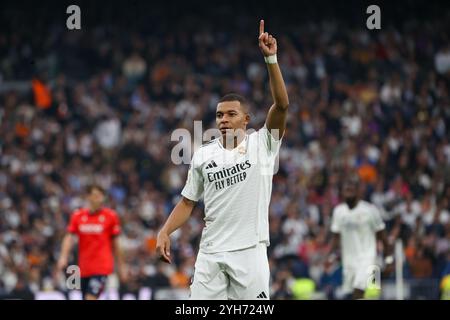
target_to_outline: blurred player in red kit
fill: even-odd
[[[58,271],[63,271],[68,263],[68,258],[76,236],[78,236],[79,243],[78,252],[78,265],[80,269],[82,295],[84,300],[97,300],[104,288],[108,277],[114,270],[114,255],[117,259],[117,264],[120,281],[124,283],[127,277],[126,267],[124,261],[122,253],[119,246],[118,236],[121,231],[120,222],[117,213],[113,210],[104,206],[105,198],[105,192],[99,185],[92,185],[87,188],[87,195],[88,207],[76,210],[72,215],[67,229],[67,233],[64,238],[62,244],[61,254],[57,264]]]

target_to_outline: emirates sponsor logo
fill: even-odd
[[[235,165],[229,168],[223,168],[218,171],[214,172],[207,172],[208,181],[214,183],[215,189],[218,190],[228,187],[245,180],[247,175],[246,170],[252,166],[249,160]]]

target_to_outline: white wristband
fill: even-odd
[[[394,259],[392,255],[385,257],[385,263],[388,264],[392,264],[394,261]]]
[[[277,62],[277,56],[275,53],[274,55],[266,56],[265,55],[264,59],[267,65],[268,64],[276,64]]]

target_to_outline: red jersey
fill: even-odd
[[[80,277],[87,277],[97,275],[108,275],[112,273],[114,268],[113,241],[113,236],[120,234],[120,221],[115,211],[108,208],[102,208],[91,214],[88,208],[81,208],[72,214],[67,231],[77,235],[79,239],[79,246],[78,250],[79,256]]]

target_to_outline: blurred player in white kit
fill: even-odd
[[[374,205],[359,198],[359,186],[360,182],[357,174],[353,174],[345,179],[342,189],[342,194],[344,202],[336,206],[333,211],[331,226],[332,238],[329,253],[333,253],[339,244],[341,248],[341,255],[343,267],[343,289],[348,292],[352,292],[352,299],[362,299],[369,283],[377,280],[377,272],[381,271],[381,266],[377,265],[377,241],[382,241],[384,250],[386,264],[391,265],[393,261],[391,254],[391,246],[388,242],[385,230],[385,224],[382,219],[379,209]]]

